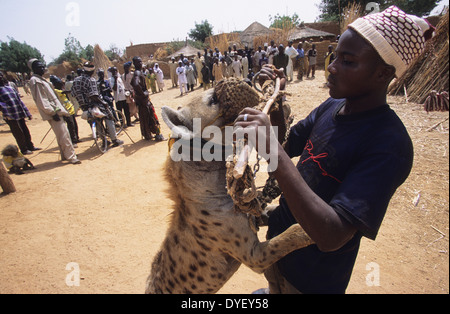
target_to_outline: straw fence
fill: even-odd
[[[447,10],[447,14],[443,17],[437,27],[435,37],[427,43],[424,53],[416,59],[406,73],[392,84],[389,90],[389,94],[393,95],[404,94],[406,89],[407,96],[410,101],[421,104],[424,103],[432,91],[445,92],[449,92],[449,14]]]

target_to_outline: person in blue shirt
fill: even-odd
[[[10,86],[6,77],[0,70],[0,109],[3,115],[4,120],[8,124],[20,150],[23,155],[29,155],[36,151],[41,149],[34,146],[30,132],[26,123],[26,119],[32,120],[32,116],[25,104],[22,101],[19,94],[14,88]]]
[[[424,32],[430,27],[421,20],[415,20],[394,6],[381,13],[364,17],[351,24],[341,37],[336,52],[336,58],[329,67],[328,87],[331,97],[291,129],[287,143],[269,154],[278,160],[278,167],[272,171],[282,191],[279,207],[270,214],[267,238],[273,238],[294,224],[300,224],[315,244],[291,253],[272,266],[265,274],[269,284],[270,293],[317,293],[342,294],[346,291],[356,259],[362,236],[375,240],[390,201],[399,186],[403,184],[411,172],[414,157],[413,144],[403,123],[387,103],[387,88],[394,77],[402,75],[415,56],[422,52],[425,43]],[[284,126],[282,109],[272,114],[270,118],[258,110],[247,108],[237,118],[235,127],[251,128],[257,127]],[[284,87],[286,79],[282,70],[264,67],[260,80],[281,78]],[[265,138],[260,134],[257,142],[270,147],[269,137]],[[400,32],[404,41],[392,41]],[[291,158],[300,156],[297,166],[292,163]],[[388,25],[396,25],[396,33],[392,32]],[[399,45],[409,47],[400,49]]]
[[[298,55],[296,59],[296,65],[298,69],[298,74],[297,76],[298,80],[302,81],[303,80],[304,72],[304,59],[305,55],[302,42],[301,41],[298,45],[297,49]]]

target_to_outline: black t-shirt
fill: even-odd
[[[315,244],[294,252],[279,261],[278,265],[283,276],[302,293],[345,293],[354,265],[362,236],[375,240],[390,200],[396,190],[407,178],[411,172],[413,161],[413,145],[406,129],[396,114],[386,105],[368,112],[345,116],[336,115],[346,102],[330,98],[315,110],[305,119],[292,128],[287,145],[291,158],[301,156],[297,168],[310,188],[358,230],[357,234],[340,250],[330,253],[322,253]],[[280,207],[270,216],[268,237],[271,238],[281,233],[296,222],[283,195],[280,200]]]

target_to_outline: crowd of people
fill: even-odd
[[[147,84],[149,76],[154,74],[160,91],[164,89],[163,74],[156,64],[154,69],[146,70],[140,58],[135,57],[132,62],[124,63],[124,74],[120,75],[117,67],[110,67],[105,74],[105,69],[97,69],[97,79],[93,78],[96,69],[93,63],[87,62],[75,72],[67,75],[64,82],[62,78],[50,74],[50,81],[43,77],[46,72],[46,68],[42,60],[32,59],[28,61],[28,66],[34,75],[23,85],[27,94],[31,94],[38,110],[43,120],[48,122],[56,137],[60,152],[62,161],[67,161],[72,164],[81,164],[74,150],[81,141],[78,130],[77,116],[80,108],[83,113],[82,118],[91,124],[94,118],[100,116],[104,119],[112,147],[118,147],[124,143],[116,137],[115,124],[120,122],[125,128],[135,126],[136,121],[140,123],[142,139],[148,140],[165,141],[164,137],[161,133],[159,121],[157,115],[149,97],[149,87],[154,91],[153,86]],[[32,115],[22,100],[17,86],[7,79],[6,73],[0,72],[0,107],[3,119],[8,125],[15,139],[21,156],[30,155],[35,151],[42,150],[33,144],[31,135],[26,123],[26,119],[33,119]],[[123,113],[126,121],[121,121],[116,112],[116,108]],[[135,71],[131,71],[133,62]]]
[[[25,93],[31,94],[43,119],[49,122],[51,128],[56,136],[63,160],[76,164],[80,163],[74,150],[81,141],[78,132],[77,116],[80,109],[84,112],[89,112],[93,108],[99,109],[104,116],[113,148],[124,144],[115,136],[114,125],[118,120],[116,109],[125,115],[125,121],[119,121],[125,128],[135,126],[139,121],[142,139],[164,141],[157,115],[149,97],[149,93],[158,93],[165,90],[164,71],[155,62],[144,64],[141,58],[135,57],[132,62],[125,62],[122,76],[116,67],[95,70],[94,65],[88,61],[84,66],[62,78],[51,75],[49,83],[43,76],[46,70],[43,61],[32,59],[28,64],[34,75],[24,84]],[[251,80],[255,74],[260,71],[265,64],[272,64],[277,68],[283,68],[288,81],[293,81],[295,68],[298,72],[297,79],[302,81],[304,76],[314,78],[317,53],[315,45],[308,43],[309,50],[305,51],[301,42],[295,49],[291,41],[286,48],[282,44],[277,45],[272,41],[255,51],[247,47],[240,49],[235,45],[229,47],[227,51],[221,52],[217,49],[204,49],[204,53],[198,52],[196,56],[188,58],[181,54],[178,59],[172,58],[169,65],[172,88],[180,88],[181,96],[193,91],[196,86],[205,90],[215,86],[221,79],[232,77]],[[6,81],[6,76],[2,73],[0,84],[2,111],[3,118],[9,126],[23,155],[28,155],[39,149],[34,146],[25,119],[33,119],[21,98],[17,87],[13,82]],[[334,58],[333,48],[331,45],[325,58],[327,64],[331,64]],[[93,78],[96,73],[97,79]]]
[[[289,42],[287,47],[281,44],[277,46],[273,40],[270,44],[265,44],[264,47],[259,46],[256,51],[247,46],[243,49],[237,49],[236,45],[230,46],[227,51],[220,52],[218,48],[212,49],[204,49],[204,53],[198,52],[195,57],[188,58],[181,54],[178,59],[172,57],[169,64],[170,72],[170,76],[173,88],[179,87],[182,96],[193,90],[198,85],[205,90],[215,86],[215,84],[225,78],[234,77],[244,79],[252,79],[254,75],[260,71],[265,64],[272,64],[278,68],[283,68],[290,82],[294,81],[294,70],[298,70],[297,79],[301,81],[305,77],[314,79],[318,55],[315,44],[307,44],[310,48],[305,53],[303,41],[298,44],[297,48],[293,47],[293,41]],[[324,57],[329,65],[334,59],[333,45],[329,45],[329,50]],[[153,86],[152,91],[156,93],[156,85]],[[149,73],[155,72],[150,68]],[[153,78],[153,83],[156,79],[157,78]]]

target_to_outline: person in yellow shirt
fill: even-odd
[[[217,83],[222,80],[223,80],[224,76],[223,72],[223,68],[222,67],[220,63],[219,65],[219,60],[220,59],[216,58],[214,59],[214,63],[212,71],[212,75],[215,79],[215,83],[216,81]]]
[[[67,125],[72,143],[75,149],[77,147],[77,143],[81,142],[79,139],[77,120],[76,122],[75,108],[67,96],[68,92],[63,90],[64,85],[61,79],[57,77],[52,75],[50,79],[54,87],[55,92],[59,99],[61,103],[65,108],[70,115],[70,116],[64,118]]]

